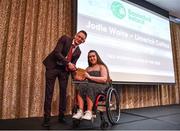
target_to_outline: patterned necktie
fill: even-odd
[[[75,45],[72,44],[69,50],[67,57],[68,62],[70,62],[72,58],[73,50],[74,47],[75,49]],[[66,67],[66,71],[69,71],[68,67]]]
[[[68,53],[67,58],[68,62],[70,62],[72,58],[73,50],[75,47],[76,46],[72,44]]]

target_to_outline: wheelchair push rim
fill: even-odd
[[[108,89],[106,101],[106,110],[108,119],[111,124],[114,125],[118,123],[120,119],[120,100],[117,92],[116,89],[115,89],[111,87],[111,88]]]

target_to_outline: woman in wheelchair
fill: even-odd
[[[88,53],[88,65],[89,65],[86,69],[86,71],[83,78],[78,78],[78,76],[75,76],[74,80],[75,79],[83,81],[87,81],[89,82],[80,83],[76,86],[77,92],[77,101],[79,108],[77,111],[78,112],[71,117],[74,119],[81,119],[90,120],[92,119],[92,115],[93,103],[95,101],[95,97],[100,93],[105,90],[108,86],[108,81],[110,80],[108,68],[107,67],[101,59],[97,52],[94,50],[90,50]],[[84,100],[86,100],[87,104],[87,109],[84,113]]]

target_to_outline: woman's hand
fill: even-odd
[[[90,73],[85,72],[85,76],[88,80],[89,79],[92,77],[88,74]]]

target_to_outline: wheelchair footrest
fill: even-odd
[[[98,111],[105,112],[106,111],[106,107],[104,106],[98,106],[97,109]]]

